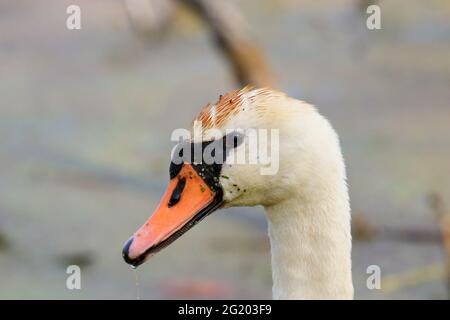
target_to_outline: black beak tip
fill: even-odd
[[[135,262],[133,258],[132,260],[129,256],[129,249],[132,243],[133,243],[134,237],[131,237],[125,244],[123,248],[122,253],[123,258],[127,264],[134,266],[135,266],[134,262]]]
[[[133,258],[132,259],[129,255],[129,250],[134,240],[134,237],[131,237],[125,244],[122,251],[122,254],[124,261],[134,269],[138,267],[140,265],[145,262],[147,255],[148,257],[148,252],[145,253],[137,257]]]

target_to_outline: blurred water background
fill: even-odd
[[[142,39],[131,28],[121,0],[64,0],[16,1],[1,0],[0,5],[0,298],[55,299],[252,298],[271,298],[270,254],[262,208],[223,210],[215,213],[135,272],[122,261],[121,250],[124,241],[148,218],[167,185],[172,129],[189,126],[191,120],[205,104],[237,86],[226,61],[215,48],[203,23],[185,9],[177,8],[172,22],[160,37]],[[382,10],[382,30],[370,31],[365,27],[366,15],[360,1],[346,0],[235,0],[250,26],[250,31],[275,70],[279,86],[291,95],[315,104],[339,132],[348,169],[353,214],[380,228],[411,226],[440,230],[425,199],[431,191],[450,202],[450,2],[443,0],[385,0],[378,3]],[[445,262],[445,254],[439,242],[395,241],[376,236],[369,241],[354,240],[353,255],[354,283],[358,299],[447,298],[445,279],[437,276],[418,284],[390,290],[367,290],[367,265],[380,265],[383,277]],[[80,5],[82,12],[82,30],[66,30],[66,7],[71,4]],[[66,267],[71,264],[81,265],[82,290],[66,290]]]

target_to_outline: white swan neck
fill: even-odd
[[[353,287],[351,273],[351,245],[350,222],[350,210],[345,189],[343,193],[342,198],[336,197],[334,203],[315,203],[308,206],[301,203],[296,199],[290,199],[266,208],[266,212],[268,220],[272,259],[273,295],[274,299],[353,299]]]

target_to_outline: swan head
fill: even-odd
[[[309,104],[289,97],[283,93],[269,89],[255,89],[247,87],[224,95],[214,104],[208,104],[194,121],[191,130],[180,132],[175,138],[179,142],[173,150],[170,168],[170,183],[158,207],[149,219],[126,243],[123,249],[123,257],[128,264],[136,267],[176,239],[209,214],[222,207],[251,206],[261,205],[267,207],[293,197],[301,199],[306,202],[321,196],[320,189],[327,187],[322,178],[343,180],[345,175],[336,135],[328,122]]]

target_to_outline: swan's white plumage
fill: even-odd
[[[225,206],[249,206],[260,205],[264,206],[269,225],[269,235],[271,244],[273,285],[273,297],[281,299],[353,299],[353,288],[351,274],[351,251],[350,210],[344,163],[340,148],[338,137],[328,121],[312,106],[302,101],[291,98],[277,90],[246,88],[223,95],[214,105],[207,105],[196,120],[201,121],[204,129],[279,129],[280,139],[279,172],[272,176],[264,176],[260,174],[260,165],[229,165],[225,163],[222,168],[222,176],[228,177],[219,179],[224,191]],[[235,152],[249,153],[244,144],[237,148]]]

